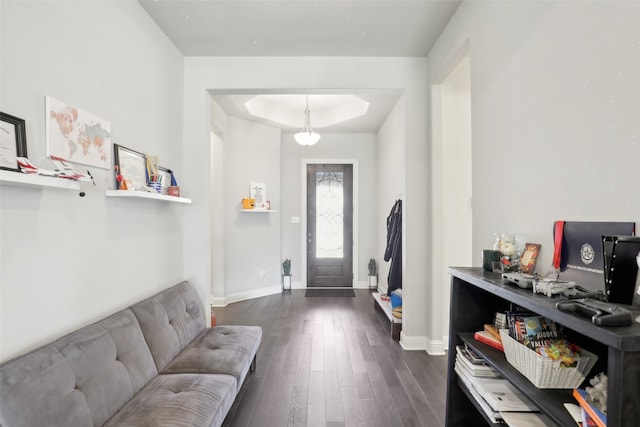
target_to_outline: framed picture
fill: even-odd
[[[255,199],[254,209],[258,210],[259,209],[267,209],[267,202],[266,187],[264,183],[256,182],[250,182],[250,198]]]
[[[46,113],[46,150],[47,156],[55,156],[60,157],[70,162],[83,164],[106,169],[111,168],[111,123],[103,119],[74,106],[47,96],[45,101]]]
[[[541,244],[530,243],[526,243],[523,251],[520,258],[520,272],[528,274],[533,274],[535,269],[536,262],[541,248]]]
[[[172,176],[172,172],[171,170],[161,166],[158,166],[158,173],[161,177],[161,194],[167,195],[168,193],[168,187],[171,186]]]
[[[117,144],[114,144],[114,162],[117,169],[117,174],[121,174],[127,182],[127,186],[132,190],[144,189],[147,185],[146,166],[146,156],[142,153],[133,150]],[[116,188],[118,188],[118,183],[116,180]]]
[[[25,120],[19,118],[5,113],[0,112],[0,168],[2,169],[20,172],[17,161],[17,157],[27,157],[26,133],[25,128]]]

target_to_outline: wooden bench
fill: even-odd
[[[395,318],[392,314],[391,302],[388,300],[382,300],[380,292],[373,292],[372,294],[374,301],[374,307],[381,311],[386,317],[390,324],[390,333],[393,340],[400,341],[400,333],[402,329],[402,319]]]

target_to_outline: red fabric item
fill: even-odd
[[[565,221],[556,221],[554,224],[554,248],[553,265],[556,270],[559,270],[561,265],[561,258],[562,246],[563,232]]]

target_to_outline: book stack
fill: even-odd
[[[538,408],[525,396],[500,375],[494,368],[489,365],[468,346],[456,346],[456,360],[454,368],[459,378],[476,401],[488,418],[495,423],[505,422],[510,418],[515,420],[513,425],[521,425],[522,420],[527,418],[538,419],[545,416],[538,414],[527,415],[523,413],[539,412]]]
[[[498,378],[502,376],[493,368],[489,365],[471,348],[459,345],[456,348],[456,359],[455,366],[458,367],[467,374],[472,376],[483,377]]]
[[[493,325],[485,324],[483,330],[474,333],[474,339],[497,349],[504,352],[504,348],[502,342],[498,329]]]
[[[602,427],[606,427],[607,423],[607,417],[598,407],[593,404],[588,397],[586,390],[577,388],[573,390],[573,395],[580,405],[582,418],[583,427],[589,427],[593,426]]]
[[[536,350],[558,340],[559,336],[556,325],[553,321],[549,320],[542,316],[526,313],[508,313],[510,336],[531,349]]]

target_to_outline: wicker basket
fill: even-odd
[[[507,329],[501,329],[500,333],[507,361],[528,379],[538,388],[569,389],[577,388],[584,380],[597,360],[597,356],[583,349],[580,352],[580,357],[577,361],[577,367],[561,367],[561,361],[548,359],[540,355],[533,350],[520,343],[511,337]]]

